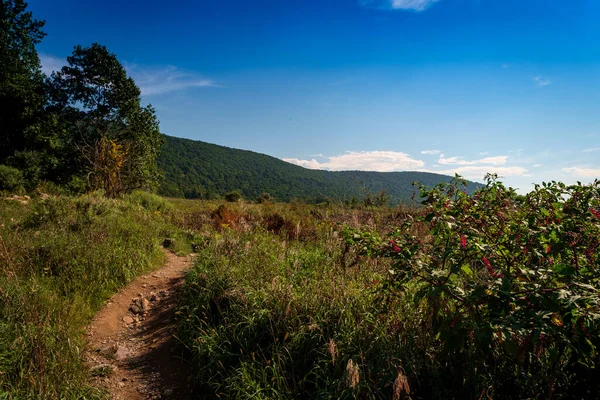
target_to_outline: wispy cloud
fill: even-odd
[[[320,162],[314,159],[308,160],[303,160],[295,158],[284,158],[283,160],[290,163],[313,169],[319,169],[335,171],[348,170],[378,171],[385,172],[409,170],[413,170],[424,167],[424,162],[420,160],[414,159],[409,155],[403,152],[385,151],[364,151],[360,152],[347,152],[341,155],[325,157],[328,161]]]
[[[62,66],[66,65],[66,59],[64,59],[54,56],[42,53],[40,53],[39,56],[41,64],[41,69],[43,73],[50,76],[52,72],[60,70]]]
[[[440,153],[442,151],[438,150],[425,150],[421,151],[421,154],[428,155],[436,155]]]
[[[425,10],[440,0],[359,0],[359,4],[364,7],[368,8],[372,8],[394,10],[410,10],[420,12]]]
[[[507,161],[509,156],[500,156],[481,158],[483,159],[469,161],[464,159],[461,157],[450,157],[446,158],[444,154],[441,154],[438,161],[438,164],[445,165],[472,165],[481,164],[504,165]]]
[[[537,87],[544,87],[549,85],[553,82],[551,80],[545,77],[540,76],[536,76],[534,77],[533,78],[533,82],[534,81]]]
[[[543,165],[541,164],[534,164],[533,167],[537,167],[535,168],[540,167]]]
[[[205,78],[196,73],[183,71],[174,66],[148,68],[139,66],[135,64],[126,64],[127,73],[135,80],[141,91],[142,95],[149,96],[193,88],[206,87],[218,87],[213,81]]]
[[[588,148],[583,150],[584,153],[588,153],[600,151],[600,147],[596,147],[594,148]]]
[[[141,91],[142,95],[149,96],[175,91],[199,87],[219,87],[211,80],[203,77],[196,73],[183,71],[174,66],[158,67],[146,67],[134,64],[124,62],[123,64],[129,76],[131,76]],[[48,75],[55,71],[59,71],[62,67],[67,64],[66,60],[55,56],[41,53],[40,58],[43,72]]]
[[[562,171],[569,173],[575,176],[590,178],[596,178],[600,179],[600,169],[590,168],[579,167],[575,166],[576,167],[563,168]]]

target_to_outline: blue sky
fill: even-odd
[[[47,36],[38,47],[45,72],[60,68],[76,44],[102,43],[115,53],[141,88],[144,102],[155,105],[163,133],[264,153],[307,167],[335,170],[358,169],[386,171],[419,170],[451,174],[457,172],[470,179],[481,181],[486,172],[497,172],[507,184],[525,191],[541,181],[589,182],[600,177],[600,4],[595,0],[304,0],[155,1],[141,0],[91,2],[75,0],[29,0],[35,18],[45,19]]]

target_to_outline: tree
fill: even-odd
[[[40,69],[40,61],[34,45],[40,43],[45,34],[42,30],[45,22],[31,18],[33,13],[26,11],[28,5],[22,0],[0,0],[0,129],[2,133],[0,137],[0,164],[9,161],[14,165],[14,160],[10,160],[19,152],[25,152],[33,150],[36,144],[40,144],[39,135],[39,123],[43,113],[44,98],[43,75]],[[32,156],[26,154],[24,158]]]
[[[154,109],[150,106],[140,107],[140,91],[113,53],[109,52],[105,46],[95,43],[88,47],[76,46],[71,57],[67,58],[68,65],[53,74],[50,83],[50,110],[58,116],[62,123],[62,129],[66,131],[72,158],[73,174],[82,169],[86,171],[89,184],[92,189],[104,189],[108,196],[117,196],[139,188],[150,188],[156,184],[158,177],[156,158],[163,141]]]
[[[232,191],[226,194],[225,195],[225,200],[229,202],[237,202],[241,200],[242,198],[242,196],[240,192],[238,191]]]

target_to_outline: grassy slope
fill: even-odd
[[[364,198],[366,194],[375,193],[386,190],[393,202],[410,199],[415,190],[412,182],[417,181],[430,187],[443,181],[451,181],[449,176],[420,172],[393,172],[389,173],[354,171],[332,172],[306,169],[269,156],[249,151],[234,149],[203,142],[166,136],[166,143],[158,159],[158,164],[165,177],[160,189],[161,194],[174,197],[197,197],[198,193],[205,195],[207,191],[222,195],[230,191],[240,190],[247,199],[256,199],[266,191],[280,201],[288,201],[294,198],[310,199],[327,198],[345,200],[353,197]],[[474,190],[478,184],[470,183],[470,189]]]
[[[178,232],[166,222],[158,211],[165,209],[167,203],[162,199],[144,194],[133,194],[124,201],[110,200],[92,194],[78,198],[54,197],[45,200],[35,199],[26,204],[0,199],[0,398],[95,398],[102,395],[87,385],[88,371],[82,364],[83,328],[93,314],[111,294],[138,275],[160,264],[163,258],[159,245],[160,239]]]

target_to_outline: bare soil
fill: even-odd
[[[188,399],[193,397],[186,366],[175,349],[175,311],[179,290],[184,282],[185,271],[192,265],[192,256],[182,258],[166,251],[166,263],[161,269],[138,278],[111,298],[93,320],[87,329],[88,343],[86,358],[97,386],[106,389],[113,399],[131,400],[152,399]]]

